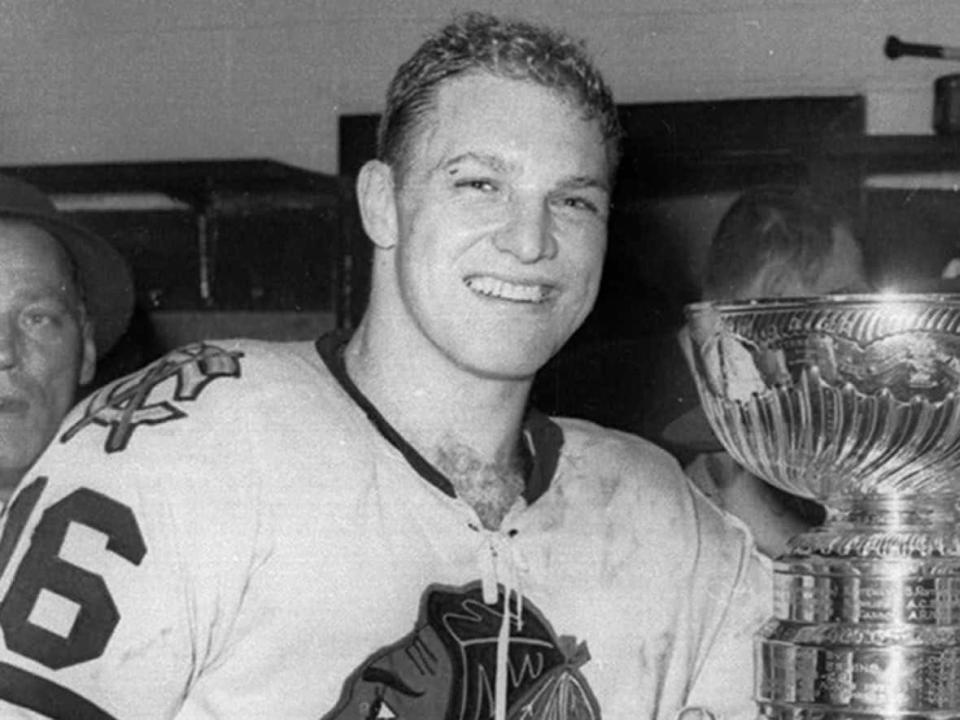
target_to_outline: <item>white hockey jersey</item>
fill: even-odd
[[[18,489],[0,526],[0,717],[141,720],[208,718],[470,720],[493,718],[498,643],[505,607],[515,609],[503,657],[508,718],[672,719],[685,707],[705,708],[718,718],[752,717],[752,635],[770,614],[770,581],[745,534],[691,488],[672,457],[637,437],[577,421],[530,414],[525,431],[535,461],[526,490],[497,532],[486,531],[445,479],[397,435],[344,377],[332,338],[317,343],[210,342],[185,347],[91,395],[67,417],[60,434]]]

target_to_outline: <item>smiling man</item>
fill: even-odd
[[[446,472],[461,494],[485,495],[486,524],[495,529],[524,486],[518,431],[533,375],[563,344],[589,313],[599,288],[615,149],[604,138],[601,123],[581,120],[583,110],[540,84],[485,74],[470,74],[443,84],[436,94],[434,115],[413,151],[393,162],[375,161],[364,166],[359,182],[365,224],[376,247],[373,290],[368,311],[344,356],[350,376],[405,439]]]
[[[399,70],[389,88],[377,159],[364,166],[356,184],[363,225],[375,246],[370,306],[355,333],[323,336],[317,343],[212,342],[186,347],[96,393],[68,418],[64,441],[48,451],[12,503],[0,546],[13,549],[0,557],[0,696],[4,717],[35,711],[50,717],[476,720],[519,718],[673,719],[681,712],[752,718],[752,634],[769,614],[769,592],[746,533],[687,485],[675,460],[649,443],[578,420],[546,418],[528,405],[533,376],[583,322],[598,293],[620,130],[611,94],[577,42],[544,28],[471,13],[431,36]]]

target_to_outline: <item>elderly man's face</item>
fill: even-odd
[[[95,353],[90,325],[86,323],[68,259],[60,244],[46,231],[20,221],[0,220],[0,490],[7,489],[20,478],[53,437],[61,420],[73,403],[77,386],[90,381],[94,373]]]

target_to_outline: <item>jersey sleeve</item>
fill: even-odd
[[[242,348],[199,343],[179,350],[88,397],[67,417],[59,435],[17,489],[0,522],[0,716],[85,719],[126,718],[172,718],[205,665],[216,662],[242,598],[246,569],[255,565],[257,518],[257,470],[246,442],[237,437],[236,392],[249,378]]]
[[[649,702],[650,716],[665,720],[743,720],[756,717],[758,707],[753,698],[754,637],[772,613],[771,573],[757,552],[745,526],[733,522],[695,488],[674,457],[639,437],[592,429],[580,423],[563,422],[564,432],[571,453],[576,453],[579,475],[590,479],[585,485],[588,492],[603,493],[615,500],[599,502],[618,531],[605,537],[608,549],[627,559],[620,590],[636,604],[629,610],[638,644],[640,682],[637,702]],[[600,478],[619,477],[622,481],[606,485]],[[582,429],[587,441],[576,439]],[[589,455],[578,450],[589,446]]]

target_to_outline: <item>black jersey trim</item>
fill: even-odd
[[[523,496],[529,505],[546,492],[550,485],[556,471],[564,441],[563,431],[560,426],[543,413],[533,408],[528,408],[524,421],[524,427],[533,448],[533,465],[527,476]]]
[[[451,497],[457,496],[450,480],[427,460],[386,420],[375,406],[359,389],[348,375],[342,353],[351,334],[345,331],[334,331],[320,337],[316,342],[317,351],[330,372],[355,403],[364,411],[368,418],[386,440],[398,450],[412,467],[426,480]],[[533,408],[527,408],[524,420],[524,435],[530,439],[523,447],[528,451],[525,460],[525,488],[522,495],[527,503],[531,504],[549,488],[556,469],[564,439],[562,429],[547,416]]]
[[[112,716],[94,704],[72,691],[53,682],[6,663],[0,663],[0,699],[41,714],[53,720],[115,720]]]

